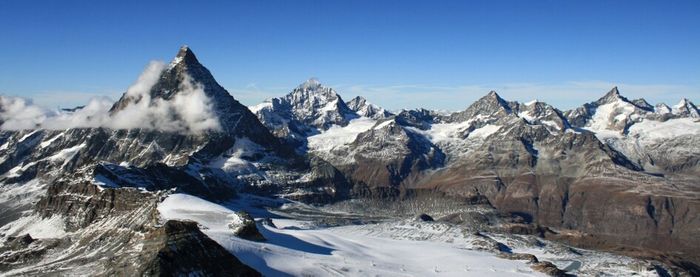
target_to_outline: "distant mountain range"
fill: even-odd
[[[188,47],[183,47],[169,65],[153,65],[115,104],[80,117],[86,124],[59,130],[39,121],[31,128],[0,131],[0,236],[8,240],[1,244],[0,270],[23,274],[61,274],[136,275],[182,271],[161,254],[170,247],[173,252],[186,253],[194,240],[212,244],[197,228],[182,222],[160,223],[157,208],[164,196],[176,191],[223,203],[242,193],[285,198],[318,205],[361,199],[401,202],[425,195],[460,201],[464,205],[485,205],[520,219],[517,233],[535,235],[581,247],[599,249],[663,262],[673,269],[696,274],[700,258],[700,110],[687,98],[670,107],[662,103],[653,106],[643,99],[628,100],[615,88],[597,100],[565,112],[539,100],[527,103],[504,100],[493,90],[461,111],[447,114],[425,109],[404,110],[392,113],[358,96],[345,101],[338,92],[311,78],[286,95],[246,108],[219,85]],[[190,267],[211,275],[226,274],[226,269],[212,267],[211,260],[235,263],[239,272],[254,272],[231,254],[215,247],[209,256],[195,255],[187,259]],[[8,97],[0,100],[0,125],[16,119]],[[39,241],[17,246],[9,240],[39,229],[31,238]],[[69,121],[87,107],[61,111]],[[132,251],[144,243],[151,247],[149,251]],[[176,241],[169,245],[153,241]]]

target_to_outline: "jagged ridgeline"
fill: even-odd
[[[223,204],[242,193],[291,199],[319,205],[359,199],[376,216],[383,207],[414,206],[386,204],[419,199],[427,213],[441,213],[458,206],[483,205],[519,218],[533,230],[551,230],[540,235],[575,245],[663,260],[675,266],[692,270],[700,260],[700,217],[700,126],[698,108],[686,98],[672,108],[664,104],[651,105],[643,99],[628,100],[615,88],[599,99],[567,112],[540,101],[525,103],[505,100],[493,90],[459,112],[447,113],[421,109],[390,112],[358,96],[346,102],[337,91],[311,78],[283,96],[249,107],[242,105],[219,84],[188,47],[182,47],[171,64],[152,63],[120,99],[103,110],[89,105],[20,124],[17,118],[7,116],[11,101],[2,97],[0,143],[0,234],[17,242],[36,240],[28,244],[4,242],[0,270],[18,274],[176,274],[200,269],[209,274],[254,274],[233,255],[216,247],[191,222],[163,222],[157,207],[169,193],[180,192]],[[178,267],[179,259],[165,259],[192,247],[195,239],[216,250],[188,252],[187,268]],[[234,273],[213,265],[211,259],[236,265]],[[35,237],[20,237],[33,232]]]
[[[293,148],[281,144],[247,107],[243,106],[221,87],[188,47],[182,47],[170,65],[151,63],[139,79],[108,111],[90,114],[89,120],[84,120],[74,128],[58,129],[39,123],[35,129],[4,130],[0,132],[0,193],[0,231],[4,237],[28,233],[38,221],[47,231],[31,249],[20,249],[0,259],[1,271],[16,269],[23,274],[43,273],[56,274],[85,271],[94,274],[110,274],[121,263],[130,264],[120,272],[130,275],[151,270],[169,273],[179,269],[164,265],[156,248],[149,266],[140,262],[143,258],[131,249],[143,243],[152,243],[148,234],[157,234],[153,239],[170,240],[169,235],[192,231],[190,226],[181,224],[161,225],[155,207],[163,193],[179,192],[194,195],[213,201],[222,201],[234,198],[239,190],[249,190],[267,194],[286,193],[297,187],[308,189],[322,201],[334,201],[343,190],[348,185],[321,161],[314,161],[294,152]],[[62,119],[79,116],[81,108],[55,116]],[[204,265],[205,256],[198,256],[191,266]],[[198,239],[196,234],[183,239]],[[102,240],[109,240],[109,244],[98,244]],[[60,254],[47,257],[47,252]],[[232,256],[219,259],[236,259]]]

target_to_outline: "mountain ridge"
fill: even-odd
[[[100,255],[124,254],[124,260],[135,261],[128,248],[145,241],[145,234],[161,234],[157,207],[164,196],[177,192],[220,203],[238,202],[241,191],[263,197],[291,199],[317,205],[360,201],[400,203],[428,196],[433,206],[446,199],[457,199],[460,205],[478,205],[504,214],[523,228],[515,230],[579,246],[633,254],[619,248],[640,250],[641,258],[672,259],[675,265],[691,271],[700,258],[696,255],[700,242],[693,232],[700,227],[700,220],[691,216],[700,210],[700,186],[696,178],[700,172],[700,122],[695,115],[698,107],[686,99],[672,108],[665,105],[652,106],[643,99],[627,100],[616,87],[597,100],[566,112],[541,101],[525,103],[510,101],[491,91],[461,111],[446,114],[424,109],[404,110],[394,115],[358,96],[346,102],[333,88],[326,87],[312,77],[284,95],[247,108],[221,87],[188,47],[182,47],[171,64],[153,63],[107,112],[112,119],[121,114],[137,115],[135,111],[146,111],[144,119],[160,116],[164,123],[183,121],[208,126],[205,119],[215,118],[219,126],[195,132],[187,128],[113,128],[103,126],[85,128],[0,130],[0,234],[16,237],[40,224],[53,226],[53,237],[40,237],[36,247],[85,259],[83,264],[104,273],[116,266],[85,255],[91,250],[83,246],[71,247],[73,241],[111,241],[97,245]],[[77,262],[38,255],[59,266],[75,266]],[[183,233],[201,238],[186,222]],[[157,256],[148,256],[152,264],[163,264]],[[663,256],[669,253],[679,253],[684,258]],[[222,252],[217,258],[233,260]],[[52,238],[63,242],[57,245],[50,244]],[[238,223],[232,222],[229,228],[239,228]],[[184,120],[192,115],[197,121]],[[154,249],[164,249],[160,243]]]

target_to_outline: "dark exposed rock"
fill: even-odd
[[[325,130],[334,125],[345,126],[353,119],[360,116],[351,109],[333,89],[324,86],[316,79],[312,78],[300,85],[291,92],[283,97],[269,99],[265,102],[253,108],[260,121],[276,136],[298,147],[304,148],[306,144],[306,139],[309,135],[316,134],[321,130]]]
[[[558,268],[553,264],[551,262],[545,261],[541,261],[543,262],[537,262],[531,265],[532,269],[546,274],[550,276],[560,277],[564,277],[567,276],[566,272]]]
[[[486,251],[498,254],[503,253],[512,253],[511,248],[504,244],[499,242],[492,238],[477,231],[474,233],[477,237],[472,243],[474,249],[479,250]]]
[[[355,161],[349,164],[338,162],[336,167],[348,176],[356,185],[352,193],[357,196],[377,196],[388,195],[397,196],[396,193],[401,193],[400,186],[404,181],[416,178],[421,171],[438,168],[444,165],[445,155],[439,148],[424,137],[400,125],[393,120],[359,134],[350,145],[351,153],[337,153],[340,157],[352,156]],[[331,164],[335,161],[333,157],[329,157]]]
[[[464,111],[455,113],[446,118],[446,122],[462,122],[474,118],[479,115],[486,116],[492,116],[501,117],[512,113],[513,112],[510,104],[499,96],[495,91],[491,91],[485,96],[484,96],[472,104]]]
[[[151,99],[166,100],[174,98],[185,79],[202,84],[206,95],[211,98],[223,130],[199,135],[146,130],[112,130],[97,128],[61,130],[0,131],[0,162],[1,186],[39,180],[48,184],[47,194],[35,205],[36,213],[44,217],[64,216],[69,230],[85,229],[94,224],[105,224],[107,219],[118,218],[118,227],[80,237],[80,246],[87,248],[94,241],[119,249],[121,244],[132,246],[142,232],[149,232],[160,191],[172,189],[213,200],[229,200],[240,187],[252,192],[270,195],[280,194],[309,203],[326,203],[349,198],[362,198],[403,201],[421,190],[463,200],[459,204],[484,204],[514,215],[510,222],[498,217],[501,230],[511,233],[534,235],[586,247],[602,249],[660,260],[692,272],[697,271],[700,220],[696,215],[699,209],[697,175],[700,171],[700,157],[694,147],[697,137],[672,138],[655,144],[635,158],[628,151],[583,129],[602,105],[621,103],[632,109],[631,115],[621,113],[625,109],[615,108],[608,117],[610,129],[624,135],[632,124],[649,118],[662,121],[683,117],[698,118],[697,107],[685,99],[672,109],[664,105],[653,107],[642,99],[629,101],[615,88],[598,100],[564,113],[542,102],[527,104],[506,101],[493,91],[464,110],[445,117],[429,110],[404,111],[394,117],[383,115],[375,127],[358,135],[347,149],[301,157],[290,149],[304,150],[306,137],[335,126],[345,126],[369,105],[360,98],[345,103],[339,95],[312,79],[285,97],[274,99],[257,112],[265,126],[248,110],[227,93],[187,47],[183,47],[171,67],[162,73],[158,82],[150,91]],[[271,181],[259,176],[249,177],[210,168],[209,163],[223,157],[240,139],[250,139],[264,150],[241,158],[259,163],[255,170],[294,173]],[[436,123],[464,124],[451,139],[471,142],[460,145],[434,143],[424,133]],[[33,205],[34,201],[23,201],[16,207],[0,202],[0,226],[15,219]],[[446,217],[446,221],[462,224],[491,225],[493,217],[460,214]],[[482,235],[475,243],[475,247],[500,253],[510,253],[508,247]],[[247,218],[239,235],[254,240],[263,240],[252,218]],[[125,95],[112,108],[113,114],[141,100]],[[489,125],[500,128],[481,140],[474,132]],[[117,256],[111,250],[99,253],[107,258]],[[556,273],[547,263],[538,267]],[[166,270],[169,266],[155,267],[154,272]],[[281,145],[273,134],[287,141]],[[658,172],[648,171],[651,164]]]
[[[149,232],[145,236],[145,244],[140,255],[144,265],[141,269],[140,275],[149,276],[185,276],[193,274],[200,276],[261,276],[258,272],[241,262],[225,249],[202,233],[195,222],[169,220],[161,227]]]
[[[109,189],[102,189],[95,185],[87,182],[72,183],[66,180],[57,182],[49,187],[47,194],[36,204],[35,212],[46,218],[57,215],[64,216],[66,220],[66,228],[71,231],[86,227],[97,220],[129,214],[139,210],[150,210],[154,212],[159,198],[157,194],[145,193],[135,188]],[[132,228],[140,229],[145,227],[140,224],[131,224]]]
[[[525,253],[511,253],[503,252],[496,255],[500,258],[512,260],[525,260],[529,262],[527,263],[531,263],[535,264],[539,262],[539,261],[536,256],[531,254]]]
[[[54,242],[37,241],[30,244],[28,248],[3,257],[0,261],[0,266],[20,266],[39,261],[49,249],[80,259],[47,260],[48,265],[42,268],[29,268],[22,274],[41,275],[70,274],[79,268],[89,265],[89,271],[96,275],[145,276],[176,276],[196,273],[202,276],[260,276],[257,272],[244,265],[229,252],[202,233],[194,222],[169,221],[161,226],[157,226],[158,218],[156,207],[161,198],[161,193],[152,193],[133,188],[100,188],[88,182],[62,180],[50,186],[47,196],[38,203],[37,211],[39,215],[63,218],[68,231],[75,230],[71,235]]]
[[[26,247],[30,244],[35,241],[29,234],[27,234],[17,237],[8,237],[7,240],[8,243],[10,248],[17,249]]]
[[[262,220],[262,224],[266,226],[272,227],[273,228],[277,228],[272,219],[270,218],[266,218]]]
[[[61,242],[57,240],[38,240],[33,238],[28,234],[17,237],[9,237],[7,238],[4,246],[0,247],[0,272],[4,272],[11,269],[25,265],[35,263],[41,260],[46,255],[47,251],[54,249]]]
[[[189,47],[183,46],[179,51],[173,63],[161,75],[158,81],[150,90],[150,101],[169,100],[180,92],[182,83],[186,81],[202,85],[205,95],[210,98],[214,112],[221,126],[222,131],[231,136],[245,137],[265,147],[279,148],[279,143],[248,108],[237,101],[222,87],[216,81],[210,72],[198,60]],[[125,93],[113,106],[110,110],[111,115],[143,100],[129,95]]]
[[[62,108],[61,111],[68,112],[75,112],[84,108],[86,107],[83,105],[79,105],[81,106],[77,106],[72,108]]]
[[[416,220],[426,222],[431,222],[435,220],[429,215],[425,214],[418,214],[420,215],[416,216]]]
[[[108,182],[119,187],[128,187],[141,188],[152,191],[175,189],[179,192],[186,193],[214,200],[220,199],[224,200],[233,198],[236,194],[235,188],[231,185],[217,179],[214,174],[206,169],[199,170],[204,174],[198,176],[188,173],[188,166],[171,166],[161,163],[157,163],[149,165],[143,168],[129,167],[106,163],[99,163],[94,169],[93,176],[99,177],[99,181]]]
[[[536,224],[514,223],[516,224],[505,224],[501,227],[508,233],[513,234],[528,235],[532,235],[544,238],[547,233],[553,233],[549,228]]]
[[[236,213],[242,222],[239,224],[238,222],[234,223],[231,227],[233,230],[233,234],[241,238],[253,241],[264,241],[266,240],[263,235],[259,231],[255,221],[246,211],[241,211]]]
[[[414,127],[419,129],[424,130],[430,129],[431,124],[441,122],[443,116],[433,111],[425,109],[417,109],[413,110],[403,110],[397,115],[395,119],[397,123],[403,126],[407,126]]]
[[[365,117],[377,119],[386,118],[392,116],[392,114],[384,109],[377,106],[368,102],[365,98],[360,96],[356,96],[356,97],[345,103],[348,107],[359,115]]]

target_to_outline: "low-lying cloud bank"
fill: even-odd
[[[212,106],[211,100],[207,96],[202,85],[193,82],[189,76],[185,76],[184,81],[171,99],[151,98],[151,89],[158,81],[166,68],[165,64],[159,61],[155,61],[150,63],[134,84],[130,86],[124,97],[131,99],[130,103],[121,109],[110,114],[110,110],[115,102],[105,97],[91,99],[87,105],[74,111],[50,110],[34,104],[31,100],[19,97],[0,96],[0,129],[7,130],[44,129],[94,128],[99,127],[114,129],[146,129],[173,132],[199,133],[208,130],[220,130],[220,125]]]

